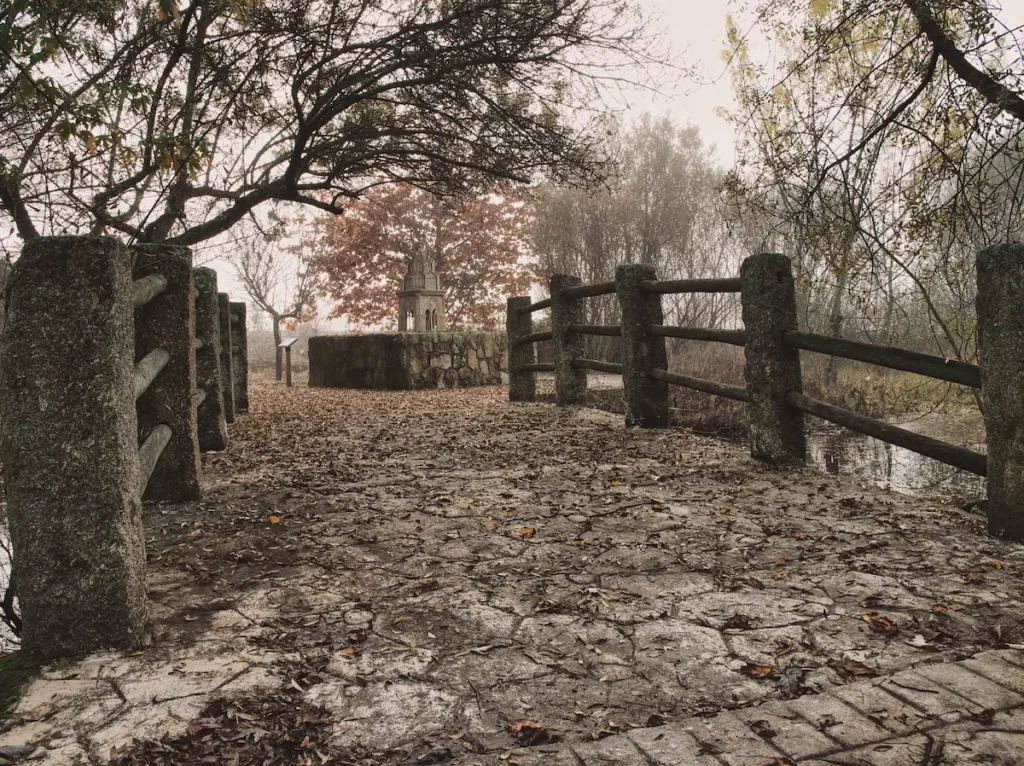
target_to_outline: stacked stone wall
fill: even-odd
[[[360,335],[328,335],[309,338],[309,385],[322,387],[406,390],[504,384],[508,382],[508,346],[505,333],[465,332],[433,332]]]

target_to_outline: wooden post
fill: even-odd
[[[640,264],[625,264],[618,267],[616,277],[616,288],[621,310],[622,370],[625,406],[625,423],[627,427],[664,428],[669,426],[669,384],[652,376],[655,369],[667,370],[667,357],[665,336],[652,336],[648,330],[651,325],[663,325],[663,314],[660,294],[641,292],[640,286],[643,281],[657,281],[654,266]]]
[[[987,443],[988,530],[989,534],[1024,543],[1024,244],[1018,243],[987,248],[977,258],[977,300],[978,338]]]
[[[803,463],[806,451],[803,414],[786,403],[787,392],[803,393],[799,351],[784,341],[784,333],[797,329],[797,311],[794,282],[789,259],[783,255],[763,253],[746,258],[741,267],[741,296],[743,321],[746,329],[745,364],[752,457],[772,463]]]
[[[536,374],[523,369],[527,365],[534,364],[536,360],[536,348],[534,343],[517,345],[519,339],[532,333],[532,313],[524,312],[532,303],[530,296],[523,297],[511,297],[507,299],[506,327],[509,347],[509,401],[536,401]]]
[[[571,330],[572,324],[583,324],[583,307],[579,299],[570,298],[563,295],[563,290],[581,284],[580,278],[568,275],[554,274],[550,281],[550,291],[552,304],[551,315],[556,383],[556,403],[561,406],[582,405],[586,403],[587,393],[587,371],[574,366],[573,361],[585,357],[585,336]]]
[[[286,387],[292,387],[291,350],[292,346],[299,338],[290,338],[282,341],[278,347],[278,352],[279,358],[282,348],[284,351],[285,363],[284,361]]]

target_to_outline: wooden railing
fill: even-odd
[[[999,356],[983,357],[981,366],[916,352],[797,331],[796,297],[789,259],[777,254],[759,254],[745,260],[738,278],[659,281],[650,266],[620,265],[615,281],[586,285],[571,276],[557,275],[551,279],[551,298],[532,304],[529,298],[509,298],[510,400],[529,401],[536,397],[535,372],[555,372],[556,401],[563,406],[585,404],[587,369],[622,374],[627,426],[664,427],[669,423],[669,385],[674,385],[747,404],[752,456],[773,463],[804,462],[806,451],[803,416],[808,414],[982,476],[990,476],[988,509],[990,533],[1024,541],[1024,438],[1024,368],[1016,378]],[[915,433],[883,421],[809,397],[802,390],[800,351],[810,351],[879,365],[981,390],[986,402],[987,455]],[[991,249],[979,258],[979,322],[994,325],[985,340],[1024,362],[1024,349],[1007,340],[1006,324],[1024,325],[1024,296],[1003,287],[1015,272],[1024,281],[1024,245]],[[744,348],[746,386],[742,387],[671,372],[667,369],[666,337],[731,344]],[[665,326],[660,297],[667,294],[739,292],[745,329],[720,329]],[[582,324],[582,298],[617,293],[622,316],[620,326],[598,326]],[[621,365],[582,358],[584,335],[620,336],[623,340]],[[534,343],[553,341],[555,364],[536,365]],[[552,332],[532,332],[532,312],[550,307]],[[996,464],[1001,478],[993,483],[990,473]]]

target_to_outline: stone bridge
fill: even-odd
[[[938,503],[895,495],[806,468],[777,469],[751,459],[748,448],[678,430],[625,430],[619,417],[587,409],[508,403],[505,388],[393,392],[293,388],[256,378],[251,384],[249,416],[237,422],[228,450],[204,455],[203,501],[145,507],[149,587],[153,618],[149,646],[134,654],[108,653],[46,667],[25,691],[0,733],[0,763],[22,757],[34,765],[197,763],[205,757],[289,763],[632,764],[1021,764],[1024,751],[1023,547],[986,536],[984,519]]]

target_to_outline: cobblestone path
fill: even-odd
[[[253,383],[252,411],[234,426],[229,450],[205,457],[206,502],[147,509],[153,644],[137,656],[102,655],[46,669],[0,732],[0,754],[51,764],[200,762],[173,754],[207,746],[227,758],[232,747],[264,747],[299,726],[310,730],[298,747],[310,763],[467,763],[782,764],[813,759],[842,764],[1021,763],[1021,735],[1024,547],[986,538],[982,519],[935,503],[890,494],[808,469],[778,470],[752,462],[742,446],[679,431],[625,431],[619,418],[596,411],[507,404],[505,389],[396,393],[285,389],[259,377]],[[307,711],[285,726],[283,709]]]

